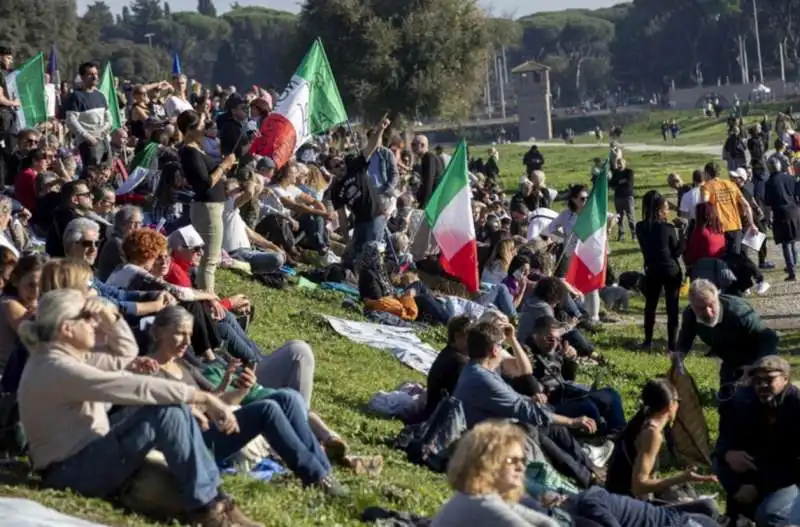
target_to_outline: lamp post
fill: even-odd
[[[764,84],[764,78],[762,56],[760,38],[758,21],[757,8],[757,0],[753,0],[754,29],[755,39],[756,37],[757,54],[759,70],[759,78],[761,83]]]
[[[148,33],[143,36],[148,39],[148,43],[151,48],[152,46],[152,39],[155,34],[153,33]]]

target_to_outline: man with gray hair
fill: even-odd
[[[97,291],[100,296],[110,301],[117,306],[121,313],[129,317],[140,317],[154,314],[168,305],[175,303],[175,299],[168,293],[164,292],[136,291],[129,291],[105,283],[93,276],[91,287]],[[64,232],[63,241],[66,257],[84,261],[91,266],[95,263],[100,236],[100,227],[98,223],[90,219],[80,217],[69,222]]]
[[[107,280],[116,268],[125,262],[122,244],[126,236],[132,231],[143,227],[143,215],[142,211],[139,207],[132,205],[124,205],[117,210],[114,216],[113,225],[113,230],[111,234],[104,243],[97,262],[96,271],[97,276],[102,280]]]
[[[686,355],[691,349],[696,336],[711,348],[708,355],[720,358],[722,362],[720,369],[720,394],[728,393],[747,367],[762,357],[777,354],[778,337],[774,330],[768,328],[755,310],[742,298],[721,293],[711,281],[704,279],[698,279],[692,282],[689,292],[689,306],[684,310],[676,351],[679,355]]]

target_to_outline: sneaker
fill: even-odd
[[[226,511],[226,501],[221,499],[217,499],[213,503],[192,512],[188,515],[188,522],[191,527],[234,527]]]
[[[315,484],[328,495],[335,498],[347,496],[349,494],[349,490],[330,475],[324,477]]]
[[[324,265],[340,264],[342,260],[332,251],[329,250],[322,254],[320,258],[320,262]]]
[[[795,275],[790,275],[784,280],[787,282],[793,282],[797,281],[797,279]]]
[[[764,270],[770,270],[775,268],[775,264],[771,262],[767,261],[766,261],[759,264],[759,269]]]
[[[265,527],[265,524],[250,520],[238,507],[233,500],[228,499],[223,502],[225,505],[225,511],[231,523],[231,527]]]
[[[762,281],[755,285],[753,289],[756,294],[760,296],[763,296],[770,288],[771,287],[769,283]]]
[[[589,459],[595,467],[602,467],[606,466],[612,455],[614,450],[614,444],[610,441],[605,441],[601,446],[584,445],[582,448]]]

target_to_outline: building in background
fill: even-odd
[[[514,77],[513,82],[517,99],[517,105],[519,136],[519,141],[527,141],[533,138],[540,140],[553,139],[550,84],[549,74],[550,68],[534,61],[527,61],[510,71]]]

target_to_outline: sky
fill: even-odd
[[[491,14],[506,16],[518,17],[540,11],[562,10],[572,8],[588,8],[593,9],[607,7],[619,3],[625,0],[482,0],[483,5],[491,6]],[[241,5],[257,5],[270,8],[295,12],[299,11],[302,0],[239,0]],[[168,0],[172,11],[196,10],[197,0]],[[115,13],[120,11],[123,6],[128,4],[130,0],[105,0]],[[214,0],[219,12],[224,12],[228,10],[232,0]],[[94,0],[77,0],[79,11],[82,15],[86,8]]]

